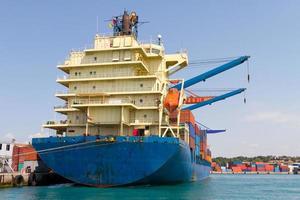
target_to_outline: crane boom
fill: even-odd
[[[222,65],[204,73],[190,79],[184,82],[184,84],[183,88],[186,88],[191,86],[199,82],[204,81],[207,79],[216,75],[232,68],[241,64],[250,58],[250,56],[242,56],[238,58]],[[181,89],[182,83],[180,83],[176,85],[171,88],[175,88],[179,90]]]
[[[215,97],[209,100],[204,101],[187,107],[181,109],[184,110],[193,110],[198,108],[201,107],[211,104],[218,101],[223,100],[229,97],[236,95],[245,91],[247,89],[245,88],[242,88],[235,90],[225,94],[218,96]]]

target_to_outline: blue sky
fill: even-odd
[[[243,55],[250,55],[251,81],[249,85],[246,80],[246,68],[245,64],[195,86],[193,88],[227,88],[247,87],[247,104],[243,104],[243,94],[195,111],[198,121],[202,122],[213,129],[226,128],[228,133],[209,136],[209,142],[214,156],[257,155],[299,155],[300,127],[300,105],[299,101],[300,67],[299,55],[300,51],[300,1],[258,1],[183,1],[179,4],[173,1],[66,1],[37,1],[29,0],[27,1],[2,1],[0,8],[0,63],[2,74],[0,80],[0,125],[0,133],[4,136],[14,136],[20,141],[28,140],[28,136],[41,132],[41,124],[54,117],[53,106],[63,104],[53,96],[55,92],[64,89],[54,81],[63,74],[56,69],[56,65],[64,59],[72,48],[82,48],[86,45],[91,44],[96,31],[96,18],[99,17],[99,28],[101,33],[110,33],[107,24],[104,20],[121,13],[124,9],[135,10],[142,20],[151,22],[142,26],[139,33],[140,40],[146,41],[156,38],[157,34],[161,34],[167,52],[172,53],[184,48],[188,50],[190,60],[228,57]],[[187,78],[211,68],[206,66],[198,66],[180,72],[175,76]]]

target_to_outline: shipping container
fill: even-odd
[[[193,113],[189,110],[181,110],[180,115],[180,123],[193,123],[191,124],[195,125],[195,119]],[[170,112],[169,118],[171,122],[176,123],[177,119],[177,115],[178,113],[179,112],[175,111],[171,113]]]
[[[265,172],[265,170],[266,172],[265,167],[256,167],[256,171],[259,172]]]
[[[195,152],[196,156],[200,156],[200,147],[197,145],[195,145]]]
[[[279,166],[275,166],[274,168],[274,172],[280,172],[280,167]]]
[[[254,166],[253,168],[251,165],[251,170],[249,171],[254,172],[256,172],[256,167]]]
[[[195,131],[196,135],[200,135],[201,134],[199,126],[196,124],[195,125]]]
[[[242,171],[243,170],[239,167],[232,167],[231,170],[232,168],[232,172],[237,173],[241,173]]]
[[[18,163],[18,170],[16,171],[21,171],[23,169],[24,163]]]
[[[195,138],[195,129],[193,124],[189,123],[188,122],[189,128],[189,133],[191,137]]]
[[[39,157],[37,153],[34,148],[30,145],[20,145],[16,144],[15,146],[14,144],[13,150],[12,163],[12,167],[14,171],[19,171],[20,167],[19,168],[19,164],[23,164],[26,161],[34,161],[39,160]]]
[[[289,172],[289,167],[285,165],[281,165],[280,167],[280,171],[283,172]]]
[[[265,166],[265,170],[268,172],[273,172],[274,170],[274,166],[272,165],[266,164]]]
[[[200,146],[200,137],[201,136],[197,135],[196,134],[195,139],[196,144]]]
[[[189,144],[190,148],[195,149],[195,139],[194,138],[190,136],[189,139]]]

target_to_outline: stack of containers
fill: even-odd
[[[206,131],[201,131],[200,140],[200,148],[201,154],[203,159],[205,159],[207,155],[207,136]]]
[[[14,145],[13,151],[12,166],[12,167],[14,171],[21,171],[23,168],[25,160],[26,161],[38,161],[39,159],[39,157],[37,153],[34,148],[30,145]]]
[[[266,164],[265,167],[265,171],[269,172],[273,172],[274,170],[274,166],[269,164]]]
[[[254,163],[252,163],[250,164],[251,168],[251,172],[256,172],[256,164]]]
[[[256,162],[256,171],[259,172],[265,172],[266,171],[265,167],[265,163],[260,162]]]
[[[232,166],[231,168],[233,173],[241,173],[242,171],[242,169],[240,167],[236,166]]]
[[[285,165],[280,165],[280,171],[283,172],[289,172],[289,167]]]
[[[230,163],[230,168],[235,169],[237,169],[239,171],[240,170],[244,172],[248,171],[248,169],[247,165],[243,163],[240,161],[234,161]]]
[[[229,162],[229,168],[231,168],[242,164],[242,162],[240,161],[231,161],[233,162]]]
[[[190,148],[194,149],[194,150],[196,149],[195,136],[195,131],[194,127],[192,123],[188,123],[189,127],[189,142]]]
[[[210,149],[207,149],[207,154],[205,160],[209,161],[210,163],[212,161],[211,154],[211,153]]]
[[[217,163],[216,162],[212,162],[211,165],[212,170],[218,172],[222,172],[221,166]]]
[[[200,137],[200,130],[197,124],[195,124],[195,136],[196,150],[195,148],[196,156],[200,158],[200,140],[201,142]]]
[[[195,120],[194,116],[190,110],[181,110],[180,113],[180,123],[192,123],[193,125],[195,124]],[[173,112],[169,114],[169,119],[171,123],[175,123],[177,122],[177,118],[178,112],[176,111]]]
[[[274,172],[280,172],[280,167],[279,166],[275,166],[274,168]]]

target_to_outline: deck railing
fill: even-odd
[[[62,78],[58,78],[58,80],[78,79],[91,78],[105,78],[118,77],[135,76],[145,76],[148,74],[145,72],[140,72],[136,73],[132,72],[111,72],[109,73],[91,74],[83,74],[77,75],[63,76]]]

